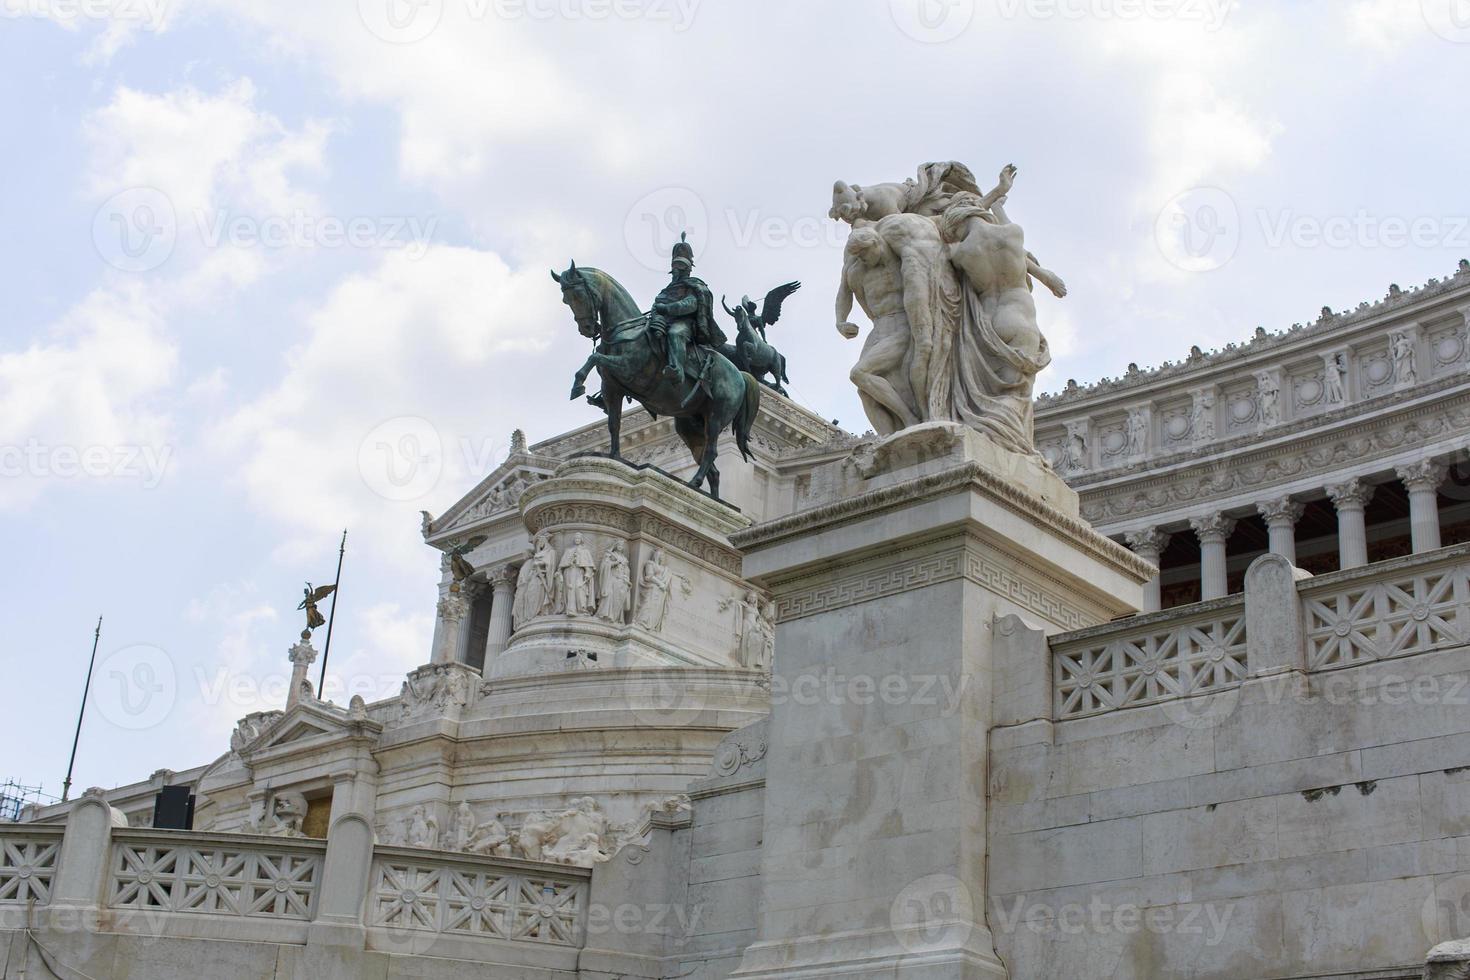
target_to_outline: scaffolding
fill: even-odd
[[[31,806],[38,806],[57,801],[57,798],[44,793],[42,786],[26,786],[15,780],[8,780],[0,784],[0,822],[19,822],[25,809]]]

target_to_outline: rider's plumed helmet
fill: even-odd
[[[694,265],[693,258],[694,254],[692,246],[687,243],[687,233],[681,233],[680,241],[674,245],[672,253],[672,268],[692,269]]]

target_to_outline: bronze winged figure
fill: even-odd
[[[787,364],[785,356],[767,342],[766,327],[780,320],[783,302],[801,287],[801,282],[793,281],[774,288],[768,292],[760,310],[747,294],[733,310],[721,296],[721,304],[737,325],[737,336],[734,344],[725,346],[724,352],[738,367],[783,396],[787,394],[784,384],[789,382],[786,371]]]
[[[307,632],[325,624],[326,620],[318,610],[317,604],[332,594],[336,589],[336,584],[322,586],[314,588],[311,583],[307,581],[304,591],[304,597],[297,610],[305,610],[307,614]]]

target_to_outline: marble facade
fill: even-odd
[[[295,683],[285,705],[245,717],[215,762],[28,813],[26,823],[0,827],[0,955],[9,972],[65,969],[100,978],[497,976],[535,978],[1054,977],[1383,980],[1463,976],[1470,967],[1470,544],[1465,448],[1470,437],[1470,264],[1449,278],[1290,331],[1035,401],[1039,458],[1009,452],[958,424],[938,420],[885,437],[853,435],[775,395],[764,399],[748,461],[721,458],[726,506],[676,482],[694,469],[668,421],[630,412],[623,431],[627,465],[595,456],[607,437],[600,422],[534,446],[518,434],[507,460],[444,514],[423,518],[425,544],[444,555],[432,641],[394,699],[337,706]],[[164,785],[189,785],[200,799],[194,832],[149,830],[152,796]],[[302,675],[316,652],[303,642],[282,654]],[[457,580],[447,557],[462,550],[474,573]]]

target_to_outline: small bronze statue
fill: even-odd
[[[327,619],[318,611],[317,604],[332,594],[337,589],[335,584],[313,588],[311,583],[307,581],[304,591],[304,597],[297,610],[305,610],[307,614],[307,627],[303,635],[309,635],[310,631],[325,624]]]
[[[747,294],[733,310],[721,299],[722,307],[737,323],[737,338],[735,344],[724,347],[723,352],[739,369],[750,374],[763,384],[784,396],[788,393],[782,385],[789,382],[786,372],[786,358],[767,341],[766,327],[779,321],[783,302],[802,286],[798,280],[776,287],[769,291],[758,313],[755,302]],[[768,373],[773,380],[765,380]]]

